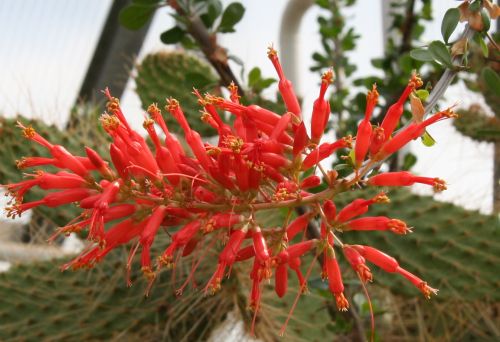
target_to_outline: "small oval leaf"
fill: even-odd
[[[436,143],[433,137],[426,131],[425,131],[421,138],[422,142],[425,146],[430,147],[434,145]]]
[[[417,157],[412,153],[407,153],[404,157],[402,169],[405,171],[407,171],[411,169],[416,163],[417,161]]]
[[[482,71],[481,75],[487,86],[490,91],[498,97],[500,97],[500,76],[494,70],[489,67],[485,67]]]
[[[417,48],[419,49],[414,49],[410,51],[410,56],[414,59],[419,61],[430,62],[434,60],[432,56],[428,50],[424,48]]]
[[[415,92],[418,98],[423,101],[426,101],[429,96],[430,95],[428,90],[424,89],[418,89],[420,90],[416,90],[416,92]]]
[[[175,44],[181,42],[186,32],[179,27],[177,26],[176,26],[164,32],[160,35],[160,39],[163,43],[168,44]]]
[[[490,28],[491,24],[491,20],[489,15],[485,8],[482,8],[480,14],[481,12],[481,18],[483,25],[483,30],[481,31],[487,32]]]
[[[218,32],[225,33],[234,32],[234,27],[242,18],[244,14],[245,10],[244,6],[240,3],[235,2],[228,5],[224,11],[222,15],[221,21],[217,30]]]
[[[451,8],[445,13],[441,26],[441,32],[445,43],[448,43],[448,41],[451,35],[455,29],[459,21],[460,17],[460,13],[458,9],[459,8]]]
[[[429,51],[435,61],[449,68],[453,68],[453,66],[450,52],[444,43],[440,41],[434,41],[430,43],[429,47]]]

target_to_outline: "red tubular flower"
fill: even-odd
[[[46,140],[37,133],[31,126],[27,127],[23,126],[19,121],[17,126],[23,129],[23,133],[24,137],[33,141],[34,141],[48,149],[50,153],[60,164],[64,168],[68,169],[81,176],[86,178],[88,171],[78,158],[75,157],[62,146],[60,145],[53,145]]]
[[[180,162],[180,156],[184,155],[184,151],[179,141],[170,133],[158,107],[154,104],[149,106],[147,110],[149,115],[161,128],[165,134],[165,144],[171,153],[173,157],[176,162]]]
[[[383,216],[378,216],[376,217],[366,217],[360,218],[347,222],[343,228],[345,230],[389,230],[397,234],[405,234],[412,231],[403,221],[396,219],[391,219],[387,217]]]
[[[176,233],[172,237],[172,242],[170,245],[158,259],[159,266],[162,265],[173,266],[173,255],[178,248],[184,247],[199,230],[201,226],[200,220],[195,220],[188,223],[184,226]]]
[[[268,56],[276,70],[278,74],[279,78],[278,88],[288,111],[291,112],[300,118],[301,112],[299,102],[293,88],[292,82],[287,79],[284,74],[280,63],[277,55],[277,51],[270,46],[268,49]]]
[[[254,248],[256,257],[259,262],[264,263],[269,260],[269,253],[265,239],[260,228],[261,227],[254,227],[252,235],[253,243]]]
[[[352,138],[350,136],[340,139],[333,143],[324,143],[319,146],[309,153],[302,163],[301,170],[306,170],[313,166],[318,164],[321,161],[333,154],[337,150],[341,148],[347,148],[351,147],[352,142]]]
[[[85,147],[86,155],[87,153],[88,158],[93,165],[99,172],[99,173],[105,177],[110,177],[112,176],[112,172],[108,165],[108,163],[102,159],[102,157],[94,150],[88,147]]]
[[[385,137],[384,129],[382,127],[378,126],[374,128],[372,128],[372,132],[370,142],[370,156],[373,158],[378,152],[386,140]]]
[[[278,140],[278,138],[285,134],[286,134],[286,130],[288,127],[291,121],[292,115],[292,113],[288,112],[283,115],[282,115],[280,119],[276,125],[273,129],[271,135],[268,137],[273,140]]]
[[[372,274],[369,268],[366,266],[364,257],[355,249],[348,245],[344,245],[343,248],[344,255],[345,255],[347,260],[350,264],[353,269],[357,272],[363,282],[372,282],[373,278]]]
[[[412,140],[424,133],[420,128],[419,125],[415,123],[411,123],[410,125],[397,134],[390,140],[381,146],[380,152],[373,157],[377,160],[382,159],[394,153],[399,150]]]
[[[385,140],[387,141],[396,127],[398,123],[403,112],[403,107],[406,100],[411,92],[415,89],[419,88],[423,83],[421,79],[414,73],[409,81],[407,86],[401,96],[397,102],[390,106],[382,122],[381,126],[384,130],[385,136]]]
[[[184,247],[182,251],[182,257],[188,256],[192,254],[196,248],[200,240],[200,237],[196,235],[194,237],[190,239],[186,245]]]
[[[397,260],[390,256],[374,248],[368,246],[354,245],[352,247],[357,251],[365,258],[369,261],[382,269],[387,272],[392,273],[396,272],[399,266]]]
[[[108,208],[111,203],[115,202],[116,198],[121,186],[123,185],[123,181],[121,179],[107,184],[101,195],[94,204],[94,209],[92,213],[88,239],[94,241],[101,243],[103,241],[104,233],[104,226],[103,217]]]
[[[276,169],[285,168],[290,166],[290,161],[281,155],[273,153],[261,153],[259,157],[262,162]]]
[[[123,153],[115,144],[111,144],[110,147],[110,156],[114,166],[116,170],[122,179],[127,179],[128,177],[129,172],[127,169],[128,164]]]
[[[427,283],[415,275],[400,267],[398,267],[396,271],[398,273],[402,275],[416,286],[424,295],[429,300],[432,294],[437,295],[438,289],[431,288],[431,287],[427,285]]]
[[[281,263],[283,264],[279,264],[276,268],[275,277],[275,291],[277,295],[281,298],[286,294],[288,286],[288,267],[286,263]]]
[[[300,188],[303,189],[307,189],[319,186],[321,183],[321,178],[315,175],[311,175],[303,180],[300,185]]]
[[[344,287],[342,280],[340,269],[336,258],[326,255],[325,261],[326,263],[326,269],[328,276],[329,286],[330,290],[335,297],[336,301],[337,307],[340,311],[345,311],[349,308],[349,304],[343,293]]]
[[[161,223],[166,215],[166,206],[159,206],[153,210],[153,211],[140,235],[140,243],[142,247],[141,260],[142,271],[145,273],[148,278],[154,277],[154,273],[152,271],[151,264],[150,249]]]
[[[435,191],[442,191],[447,189],[446,184],[443,180],[438,178],[422,177],[416,176],[408,172],[404,171],[398,172],[392,172],[382,173],[374,176],[368,179],[367,184],[375,186],[409,186],[418,183],[432,185]]]
[[[297,277],[299,281],[301,292],[306,292],[307,290],[306,285],[307,287],[306,281],[304,277],[300,268],[301,262],[300,257],[295,257],[297,258],[292,258],[288,261],[289,265],[290,268],[296,272]]]
[[[254,120],[270,125],[273,127],[277,125],[280,120],[280,116],[277,114],[271,111],[261,107],[257,105],[249,105],[248,107],[247,105],[245,112],[248,117],[253,119]]]
[[[235,261],[244,261],[249,259],[255,256],[255,249],[253,245],[254,244],[252,244],[239,250],[235,259]]]
[[[287,226],[286,230],[287,238],[288,240],[292,240],[298,233],[306,231],[305,230],[310,220],[312,219],[313,215],[310,211],[300,216],[295,219]]]
[[[40,200],[24,203],[17,203],[13,205],[6,208],[7,217],[11,218],[15,218],[16,216],[20,216],[23,212],[41,205],[49,207],[55,207],[74,202],[77,202],[91,195],[92,195],[92,191],[88,189],[82,188],[76,188],[72,189],[69,189],[58,192],[53,192],[48,194]]]
[[[315,101],[313,105],[313,109],[311,121],[311,140],[314,144],[318,144],[323,134],[327,124],[330,112],[330,106],[328,100],[325,99],[325,94],[328,87],[333,81],[334,76],[332,71],[334,70],[330,69],[322,75],[322,79],[320,91],[318,98]]]
[[[80,176],[62,171],[55,174],[47,173],[42,171],[38,171],[32,175],[34,179],[30,179],[16,183],[9,184],[5,187],[8,193],[18,201],[22,201],[24,194],[34,186],[37,186],[44,190],[53,189],[66,189],[82,187],[85,185],[85,180]]]
[[[194,194],[195,198],[196,198],[201,201],[210,203],[214,202],[217,196],[216,195],[216,194],[209,190],[201,186],[199,186],[195,189]]]
[[[132,131],[132,130],[127,121],[124,115],[121,110],[118,99],[113,97],[112,96],[108,87],[104,91],[105,96],[108,98],[108,102],[106,106],[108,111],[109,112],[115,115],[125,127],[128,131]]]
[[[359,124],[356,138],[355,151],[355,158],[356,166],[359,168],[364,160],[370,146],[371,137],[372,133],[372,127],[370,121],[370,117],[378,101],[378,97],[379,95],[376,88],[376,85],[374,84],[371,91],[368,92],[367,98],[367,102],[365,114],[365,118]]]
[[[61,165],[57,165],[58,163],[56,159],[55,158],[37,157],[23,157],[19,160],[16,160],[16,167],[19,169],[29,168],[47,165],[53,165],[60,168]]]
[[[333,201],[331,200],[326,200],[323,205],[323,210],[326,217],[328,221],[332,221],[335,219],[336,215],[336,207]]]
[[[314,248],[318,245],[318,240],[314,239],[310,239],[312,240],[308,240],[292,245],[290,245],[286,250],[287,254],[290,259],[300,257]]]
[[[304,122],[301,122],[298,126],[295,132],[295,135],[293,143],[293,156],[296,157],[306,148],[309,143],[309,136],[308,136]]]
[[[218,229],[223,228],[233,227],[233,226],[242,222],[243,218],[241,215],[233,213],[221,213],[213,215],[203,226],[202,229],[205,234],[206,234]]]
[[[260,280],[256,278],[254,278],[252,282],[252,286],[250,295],[249,306],[250,309],[255,312],[259,312],[258,311],[260,307],[261,292],[260,285]],[[253,331],[253,326],[252,329]]]
[[[390,140],[385,143],[382,147],[379,154],[376,157],[376,159],[382,159],[400,149],[412,140],[413,140],[424,134],[426,127],[434,123],[445,119],[458,117],[457,115],[448,108],[447,110],[437,113],[431,117],[420,123],[413,122],[407,127],[397,134]]]
[[[238,94],[238,85],[237,87],[233,81],[232,81],[228,87],[228,88],[230,91],[230,100],[235,103],[237,104],[241,103],[239,101],[240,97]]]
[[[231,267],[237,258],[238,252],[247,232],[247,227],[242,229],[233,231],[230,236],[228,242],[223,250],[219,255],[219,262],[216,271],[208,283],[206,289],[210,288],[213,293],[219,289],[220,289],[220,283],[224,274],[226,267]]]
[[[374,203],[388,203],[390,200],[383,191],[375,196],[371,199],[367,200],[363,199],[357,199],[352,202],[346,206],[341,210],[335,220],[339,222],[344,222],[349,220],[354,217],[359,216],[367,212],[370,205]]]
[[[273,180],[274,181],[279,183],[284,181],[284,177],[283,176],[280,172],[270,165],[264,164],[263,168],[264,167],[263,171],[264,175]]]

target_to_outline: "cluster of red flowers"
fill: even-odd
[[[334,77],[332,70],[323,74],[318,99],[314,102],[309,136],[302,115],[302,111],[290,81],[284,75],[275,50],[270,47],[268,55],[279,75],[279,88],[288,112],[281,115],[255,105],[241,104],[235,85],[230,87],[230,100],[194,91],[202,108],[202,120],[218,131],[218,145],[212,145],[204,141],[189,125],[178,102],[174,99],[169,99],[166,109],[177,121],[184,131],[183,143],[170,132],[158,107],[151,104],[144,126],[154,147],[150,148],[145,139],[131,128],[121,110],[118,100],[105,91],[108,100],[106,113],[101,116],[101,123],[112,140],[109,149],[111,164],[90,147],[85,147],[86,156],[75,156],[59,145],[53,145],[32,128],[21,125],[25,137],[45,147],[52,157],[24,157],[17,164],[20,169],[51,165],[61,169],[57,174],[37,171],[26,180],[5,186],[13,201],[7,211],[12,218],[36,206],[55,207],[75,202],[82,210],[82,214],[60,229],[55,234],[87,231],[90,243],[78,257],[64,265],[62,269],[92,267],[116,247],[134,241],[126,267],[130,270],[135,253],[139,251],[142,270],[151,283],[163,266],[173,267],[179,258],[189,255],[197,248],[207,248],[203,240],[212,239],[224,242],[214,273],[204,291],[215,292],[236,263],[252,261],[250,307],[257,312],[260,306],[262,281],[274,277],[276,294],[281,297],[287,293],[289,268],[297,275],[303,293],[309,273],[302,274],[301,259],[310,252],[323,258],[321,275],[326,280],[340,310],[349,308],[334,247],[342,253],[363,282],[372,281],[372,275],[366,260],[388,272],[402,274],[428,297],[436,291],[419,278],[401,267],[396,260],[383,252],[368,246],[343,244],[336,234],[352,230],[384,230],[403,235],[411,230],[403,221],[387,217],[357,217],[366,213],[371,204],[389,202],[388,197],[382,192],[370,199],[357,199],[340,210],[334,204],[335,195],[359,185],[383,187],[392,186],[407,186],[417,183],[429,184],[439,191],[446,189],[444,182],[437,178],[420,177],[407,172],[370,173],[375,165],[424,133],[426,127],[434,122],[455,116],[450,109],[436,113],[426,120],[415,121],[394,133],[403,112],[403,106],[409,95],[423,83],[417,76],[413,75],[399,100],[389,108],[380,126],[373,127],[370,118],[378,100],[376,86],[368,93],[365,117],[359,124],[356,138],[345,137],[334,142],[320,142],[330,116],[330,106],[325,94]],[[318,163],[340,149],[351,149],[354,140],[354,175],[341,179],[334,170],[325,171]],[[287,207],[290,212],[282,227],[270,229],[259,225],[256,212]],[[161,227],[172,230],[170,245],[153,261],[149,251]],[[51,191],[39,200],[23,203],[23,195],[34,186]],[[317,239],[306,239],[307,224],[313,220],[320,221],[321,230]],[[293,209],[299,206],[307,208],[307,212],[289,222]],[[221,111],[234,115],[233,125],[229,125],[222,120]],[[322,176],[302,176],[311,168],[320,168]],[[312,192],[322,181],[328,185],[324,191]]]

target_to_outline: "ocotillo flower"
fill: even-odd
[[[338,193],[355,190],[358,184],[381,187],[410,185],[420,183],[431,185],[438,191],[446,189],[444,181],[403,172],[380,173],[365,179],[371,167],[422,134],[430,124],[456,116],[449,108],[426,119],[420,118],[392,136],[399,121],[406,98],[422,82],[414,75],[398,102],[390,108],[381,126],[372,129],[370,119],[379,95],[375,87],[368,93],[365,115],[358,128],[354,150],[354,174],[342,178],[337,171],[323,168],[319,163],[341,149],[350,149],[353,139],[349,136],[333,142],[321,142],[330,113],[326,90],[333,80],[333,70],[323,73],[319,95],[312,108],[311,139],[301,118],[301,110],[290,81],[285,77],[275,50],[270,49],[268,54],[280,78],[278,86],[287,111],[279,113],[241,101],[236,87],[231,85],[229,99],[192,91],[201,107],[203,120],[220,134],[215,144],[207,142],[192,128],[177,99],[169,99],[166,108],[182,128],[183,140],[172,134],[157,104],[150,105],[143,125],[151,144],[128,123],[117,99],[106,89],[107,111],[99,119],[110,138],[110,144],[93,149],[85,146],[85,156],[75,155],[38,134],[32,127],[19,126],[27,139],[44,147],[50,156],[27,156],[16,162],[20,169],[49,165],[58,169],[54,172],[36,170],[24,180],[3,186],[12,199],[7,211],[9,217],[21,215],[25,211],[39,206],[56,207],[72,204],[82,211],[66,225],[57,229],[51,240],[63,233],[87,233],[88,245],[80,255],[62,267],[75,269],[92,267],[119,246],[130,243],[131,247],[126,267],[129,273],[139,250],[141,268],[151,284],[163,265],[173,267],[187,258],[193,258],[190,275],[178,293],[187,285],[201,262],[209,262],[209,255],[219,255],[212,279],[207,279],[206,292],[215,293],[236,264],[235,273],[249,267],[250,308],[255,310],[254,321],[261,305],[263,281],[274,276],[275,292],[280,297],[285,295],[289,286],[288,271],[295,271],[300,286],[298,297],[305,292],[308,277],[315,269],[312,263],[306,270],[302,264],[306,255],[314,255],[314,261],[322,252],[324,265],[316,271],[326,278],[340,310],[349,309],[341,273],[334,249],[339,249],[364,283],[372,280],[372,274],[365,262],[371,262],[387,272],[402,274],[428,297],[436,291],[419,278],[401,267],[395,259],[373,247],[343,244],[337,231],[347,234],[352,230],[383,230],[403,234],[410,231],[405,222],[384,216],[364,216],[372,204],[390,202],[384,192],[368,199],[358,198],[338,210],[334,201]],[[261,219],[280,211],[286,218],[279,227],[267,227]],[[153,256],[152,243],[166,241],[156,238],[164,233],[168,241],[160,255]],[[33,187],[49,191],[42,196],[22,203]],[[234,116],[232,123],[224,122],[224,111]],[[293,209],[300,206],[306,211],[294,218]],[[313,223],[320,223],[320,232],[312,231]],[[318,169],[322,175],[309,173]],[[178,140],[187,142],[186,149]],[[156,256],[156,269],[151,263]]]

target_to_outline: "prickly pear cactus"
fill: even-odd
[[[477,141],[500,142],[500,118],[495,116],[492,117],[485,114],[482,108],[477,105],[473,105],[467,110],[462,109],[458,111],[459,117],[454,123],[456,129],[461,133]]]
[[[185,52],[176,52],[160,52],[153,54],[147,55],[137,67],[137,75],[135,79],[137,87],[136,91],[140,98],[144,109],[153,103],[157,103],[160,108],[165,104],[165,100],[171,97],[175,98],[182,104],[182,108],[191,127],[203,136],[210,136],[215,134],[215,130],[208,125],[201,121],[200,107],[197,103],[196,97],[192,95],[193,87],[197,88],[201,93],[208,91],[212,91],[217,84],[217,78],[212,71],[209,65],[198,58]],[[168,125],[174,132],[178,132],[180,128],[176,121],[171,117],[167,115],[166,120]]]
[[[425,274],[429,283],[440,289],[438,300],[454,299],[496,301],[500,301],[500,276],[497,271],[500,260],[500,224],[498,218],[481,214],[475,211],[469,211],[452,204],[435,201],[431,197],[414,195],[405,189],[389,191],[391,203],[387,205],[377,205],[370,208],[370,216],[382,215],[401,219],[414,228],[414,233],[404,237],[386,232],[374,232],[359,234],[355,232],[347,232],[342,235],[346,241],[371,245],[395,257],[412,272]],[[404,279],[377,269],[373,266],[374,282],[390,288],[393,292],[410,296],[416,295],[413,289],[404,285]],[[350,196],[347,192],[344,201]]]
[[[0,307],[0,341],[32,341],[51,340],[66,341],[89,340],[109,340],[114,339],[136,341],[143,337],[148,340],[185,341],[205,340],[212,330],[224,319],[226,314],[234,307],[233,296],[225,292],[217,296],[204,296],[198,291],[186,291],[181,298],[176,298],[173,289],[186,279],[178,275],[173,282],[172,272],[163,272],[156,281],[147,299],[144,295],[146,282],[138,269],[132,273],[133,287],[127,287],[123,269],[123,260],[128,254],[116,252],[90,272],[76,271],[60,272],[58,267],[63,261],[57,260],[41,263],[19,265],[0,275],[0,296],[2,303]],[[195,279],[204,285],[205,279]]]
[[[483,108],[476,104],[467,109],[458,110],[459,118],[453,122],[457,130],[461,133],[477,141],[500,142],[500,89],[498,89],[498,84],[500,68],[500,64],[494,61],[500,59],[500,53],[497,48],[490,43],[486,46],[488,50],[489,61],[485,60],[483,50],[476,44],[472,44],[471,49],[472,53],[469,63],[470,72],[476,77],[464,81],[469,89],[475,91],[480,92],[486,102],[494,113],[494,117],[486,115]],[[500,35],[496,34],[494,38],[499,42]]]

